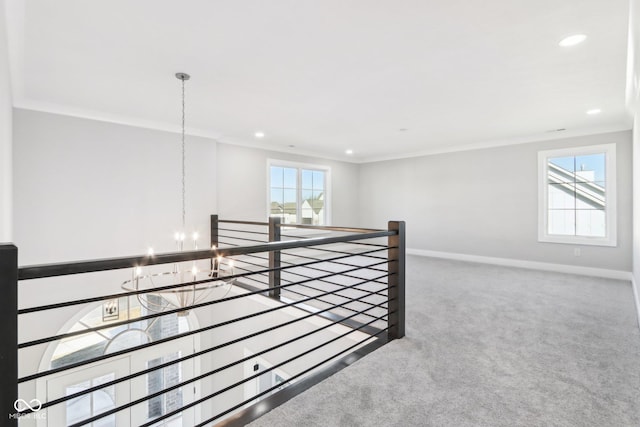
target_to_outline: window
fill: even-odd
[[[615,144],[593,146],[545,151],[539,152],[539,241],[560,243],[616,246],[616,229]]]
[[[115,408],[116,407],[115,390],[115,386],[112,385],[66,401],[66,425],[71,425],[94,416]],[[65,394],[68,396],[111,381],[115,380],[115,372],[94,378],[66,387]],[[112,414],[90,424],[90,426],[97,427],[116,427],[116,416]]]
[[[280,216],[283,223],[292,223],[316,225],[327,225],[329,221],[329,199],[328,194],[330,179],[330,169],[324,166],[300,164],[274,160],[270,160],[268,164],[269,177],[268,210],[270,216]]]

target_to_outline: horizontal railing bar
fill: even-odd
[[[331,272],[328,270],[316,267],[312,267],[306,264],[298,264],[284,260],[281,260],[281,264],[287,264],[293,267],[303,267],[312,270],[323,272]],[[322,259],[317,259],[320,263],[324,262],[352,267],[356,265],[354,264],[332,261],[338,259],[349,258],[351,257],[346,257],[332,258],[324,260]],[[385,269],[375,268],[371,266],[382,264],[380,263],[374,263],[361,267],[371,270],[381,272],[388,271]],[[244,263],[257,266],[261,266],[263,265],[251,263],[245,260],[234,258],[234,262]],[[264,257],[257,255],[250,254],[245,256],[268,261],[268,257]],[[363,278],[353,275],[342,274],[342,276],[359,279]],[[301,258],[316,260],[316,258],[305,256],[297,256]],[[290,271],[285,271],[290,274],[297,274],[303,277],[309,277],[311,276],[306,276]],[[379,257],[370,257],[374,259],[383,259],[389,261],[385,258]],[[385,284],[387,283],[374,281],[374,282],[387,285]],[[331,281],[326,283],[332,283]]]
[[[348,311],[354,312],[358,311],[346,306],[348,304],[354,302],[359,302],[367,305],[371,308],[380,306],[369,302],[360,300],[355,300],[348,297],[341,296],[346,299],[345,303],[345,306],[342,307],[341,308]],[[327,304],[331,305],[330,309],[338,308],[332,305],[335,304],[325,300],[317,299],[317,301]],[[301,296],[306,297],[310,295],[299,292],[291,290],[286,290],[289,292]],[[286,303],[285,298],[289,301],[296,301],[291,298],[281,297],[280,300]],[[366,316],[373,317],[373,315],[367,314],[362,314]],[[365,296],[370,296],[376,294],[378,293],[372,293]],[[377,295],[383,296],[381,293]],[[310,305],[306,306],[314,307]],[[386,308],[385,306],[380,308]]]
[[[332,311],[330,311],[337,307],[328,307],[329,310],[319,314],[320,308],[307,304],[300,304],[295,307],[309,313],[318,313],[317,315],[327,320],[334,321],[340,318],[339,315]],[[381,309],[388,310],[385,299],[385,301],[376,306],[371,307],[361,312],[349,309],[346,306],[337,308],[347,309],[353,312],[352,316],[359,316],[359,315],[371,317],[376,317],[365,312],[367,311],[379,308]],[[340,324],[351,328],[355,328],[363,324],[362,322],[354,319],[349,319],[341,320]],[[373,326],[368,326],[361,330],[361,331],[370,335],[377,333],[380,329]],[[286,303],[293,301],[292,299],[286,297],[280,296],[280,301]],[[383,317],[380,321],[387,322],[387,318]]]
[[[153,289],[125,292],[97,297],[88,298],[72,301],[51,304],[43,306],[31,307],[17,310],[19,315],[35,312],[60,308],[76,305],[84,304],[118,298],[150,293],[180,288],[182,287],[202,284],[220,280],[219,278],[211,278],[211,279],[189,282],[185,284],[177,284],[153,288]],[[281,267],[274,269],[264,269],[260,271],[261,272],[268,272],[276,270],[283,270],[297,266],[301,266],[310,265],[327,261],[313,261],[311,262],[298,264],[290,266]],[[259,272],[244,273],[225,276],[225,279],[239,278],[254,274]],[[349,258],[348,254],[330,259],[335,260]],[[182,309],[178,309],[172,312],[177,312],[182,311]],[[226,301],[226,299],[220,299],[219,301]],[[375,249],[370,252],[375,252]]]
[[[320,282],[336,285],[341,287],[340,289],[336,289],[333,294],[334,296],[348,300],[347,303],[354,301],[352,297],[347,296],[337,293],[347,289],[344,284],[330,282],[326,280],[317,280]],[[376,295],[378,296],[384,297],[388,296],[382,292],[387,289],[387,287],[374,291],[354,287],[350,289],[366,293],[366,297]],[[247,278],[264,286],[260,292],[268,292],[269,288],[267,286],[268,284],[252,277],[247,277]],[[309,297],[310,295],[288,288],[284,291],[305,297]],[[323,293],[324,289],[314,287],[314,286],[302,284],[300,286]],[[322,303],[331,305],[336,303],[320,298],[316,298],[316,300]],[[376,305],[370,301],[361,300],[360,303],[371,306]],[[369,283],[373,282],[387,286],[387,284],[383,282],[370,280],[364,283]],[[353,312],[357,310],[344,306],[343,309]],[[298,284],[282,277],[282,280],[292,284]],[[252,286],[254,290],[259,288]],[[359,280],[363,280],[365,278],[358,278]],[[309,276],[301,276],[303,277],[310,278]],[[279,299],[283,302],[283,297]]]
[[[318,261],[318,263],[324,262],[348,266],[354,266],[354,264],[336,261],[336,260],[349,258],[357,256],[361,256],[364,258],[368,258],[380,260],[388,260],[388,257],[370,256],[369,254],[378,252],[389,249],[393,249],[396,247],[389,247],[385,246],[376,250],[370,250],[357,253],[344,253],[348,256],[331,258],[318,258],[300,254],[293,252],[289,252],[281,251],[282,255],[286,255],[291,257],[314,260]],[[268,261],[268,257],[252,254],[239,255],[242,256],[251,257]],[[280,263],[295,266],[306,266],[306,264],[297,264],[283,259]],[[239,262],[247,262],[236,258],[233,259]],[[380,269],[371,268],[372,270],[381,271],[385,271]],[[316,268],[314,268],[319,271],[328,271]],[[238,244],[233,246],[239,246]],[[312,267],[306,267],[312,269]]]
[[[339,294],[338,292],[345,290],[354,290],[368,294],[367,296],[377,295],[379,296],[386,297],[387,295],[380,292],[388,288],[384,288],[377,291],[373,291],[366,289],[362,289],[355,287],[347,288],[346,285],[328,282],[327,281],[319,280],[319,281],[336,285],[341,287],[341,289],[336,289],[332,295],[335,295],[337,297],[346,299],[350,301],[354,301],[353,297],[351,297]],[[315,291],[324,292],[324,289],[314,287],[310,285],[298,285]],[[306,297],[311,296],[289,288],[285,291],[289,292]],[[315,298],[320,302],[331,305],[336,303],[319,298]],[[360,303],[372,306],[375,304],[367,301],[359,301]],[[356,311],[348,307],[342,307],[347,310]],[[288,282],[292,282],[288,280],[283,278],[282,279]],[[367,280],[368,281],[364,283],[369,283],[371,281]],[[361,280],[365,280],[367,279],[359,278]]]
[[[357,256],[358,254],[359,253],[355,252],[342,251],[334,249],[319,248],[312,245],[308,246],[304,248],[313,248],[313,250],[332,253],[347,254],[352,254],[352,256]],[[387,259],[387,257],[381,257],[369,256],[367,257],[372,258]],[[384,246],[386,247],[380,248],[380,250],[387,250],[388,247]]]
[[[351,257],[362,256],[367,258],[384,259],[388,259],[382,256],[362,255],[363,254],[367,254],[389,250],[394,248],[386,246],[378,249],[374,251],[352,252],[341,251],[325,249],[320,248],[310,245],[304,248],[325,252],[335,252],[345,254],[350,254]],[[296,252],[282,250],[281,253],[289,255],[295,257],[305,257],[315,259],[322,259],[315,257],[311,257],[308,255],[302,255]]]
[[[234,268],[251,271],[238,266],[237,263],[242,263],[262,267],[261,265],[242,260],[234,259],[236,262],[236,267]],[[290,274],[302,277],[306,279],[313,279],[313,277],[292,271],[286,271],[286,274]],[[319,282],[339,286],[344,286],[343,284],[334,282],[324,279],[318,279]],[[340,277],[347,277],[360,280],[365,279],[354,275],[344,274],[340,274]],[[309,285],[303,285],[305,284],[299,286],[301,286],[318,291],[322,291],[322,290]],[[311,267],[305,267],[308,268],[327,273],[332,271]],[[370,282],[387,285],[387,283],[380,281],[369,280],[368,284]],[[268,283],[262,282],[256,279],[248,277],[246,277],[254,281],[268,285]],[[293,281],[283,277],[280,279],[292,284]],[[370,292],[369,290],[354,288],[354,289],[366,292]],[[266,273],[260,273],[257,275],[269,277]],[[370,304],[367,302],[363,301],[363,303]],[[293,292],[289,288],[288,291]],[[338,294],[335,295],[345,297]],[[387,271],[385,270],[377,270],[380,271]]]
[[[308,276],[303,274],[292,271],[286,271],[287,274],[292,274],[306,278],[310,278],[313,276]],[[316,267],[303,267],[316,271],[325,272],[330,272],[330,270],[323,269]],[[345,274],[341,274],[341,276],[356,279],[363,279],[363,277],[353,275]],[[362,268],[364,269],[368,269],[379,272],[384,272],[388,270],[383,269],[371,268],[368,266]],[[321,280],[321,282],[332,284],[338,284],[327,280]],[[371,280],[373,282],[386,285],[386,282],[375,281]],[[383,264],[381,263],[375,263],[370,266]],[[349,266],[354,266],[353,264]],[[343,265],[345,264],[340,264]]]
[[[157,392],[130,402],[81,421],[68,427],[79,427],[144,402],[153,398],[207,377],[212,375],[237,364],[253,358],[257,355],[255,354],[244,359],[232,363],[227,366],[215,369],[205,374],[200,375]],[[143,426],[149,426],[183,411],[195,405],[191,403],[182,406],[178,409],[170,413],[155,418],[151,421]],[[352,330],[318,346],[290,359],[283,364],[289,363],[336,340],[354,332],[356,330]],[[250,380],[256,378],[265,372],[269,372],[282,364],[266,369],[259,373],[245,379],[231,388]],[[219,395],[224,392],[218,392]]]
[[[219,241],[219,247],[222,247],[222,245],[227,245],[231,247],[239,247],[242,245],[236,244],[234,244],[230,242],[224,241]]]
[[[340,231],[344,232],[365,233],[369,233],[382,231],[386,231],[386,230],[366,228],[352,227],[323,226],[317,225],[291,224],[287,224],[282,223],[275,225],[281,228],[291,228],[306,229],[321,230]]]
[[[393,231],[379,231],[376,232],[343,236],[326,237],[298,240],[271,242],[257,245],[220,249],[211,249],[183,252],[179,252],[140,256],[102,259],[73,262],[26,266],[18,268],[18,279],[23,280],[111,270],[144,266],[197,260],[246,254],[304,247],[310,246],[310,241],[314,241],[315,246],[381,237],[397,234]]]
[[[280,307],[275,307],[262,311],[198,329],[158,340],[150,343],[143,344],[119,351],[93,358],[90,362],[94,362],[108,359],[156,345],[193,335],[197,333],[203,332],[261,315],[276,311],[282,308],[295,306],[295,304],[304,302],[330,294],[334,291],[330,291],[320,295],[303,299],[291,304],[284,304]],[[78,367],[87,364],[87,362],[76,363],[36,373],[26,377],[19,378],[18,383],[29,381],[49,375]],[[223,300],[217,300],[190,306],[191,309],[214,304]],[[250,292],[245,294],[225,298],[225,300],[235,299],[252,294]],[[174,312],[183,311],[184,308],[166,312]],[[150,316],[142,316],[136,321],[140,321],[144,317]],[[356,286],[366,282],[366,280],[361,283],[353,284]],[[286,287],[292,285],[283,285],[280,287]],[[159,317],[154,314],[153,317]],[[42,340],[47,340],[50,338],[46,338]]]
[[[368,337],[333,355],[293,376],[292,376],[282,382],[289,383],[294,380],[331,361],[336,358],[376,337],[388,329],[384,329],[376,334]],[[261,372],[234,384],[224,389],[214,393],[205,398],[199,399],[198,404],[234,388],[243,383],[256,378],[262,374],[268,372],[292,361],[297,358],[293,358],[279,364],[266,369]],[[255,399],[278,388],[278,386],[273,387],[254,396],[254,397],[223,412],[218,414],[199,424],[195,427],[202,427],[234,410]],[[148,427],[152,425],[151,423],[140,427]],[[298,358],[307,354],[304,354],[297,357]],[[181,411],[175,411],[175,413],[179,413]],[[316,348],[311,350],[314,351],[318,349]],[[283,385],[281,381],[280,386]],[[173,416],[174,414],[168,415]]]
[[[228,231],[240,233],[254,234],[261,235],[267,235],[267,237],[269,233],[267,232],[262,232],[247,230],[234,229],[226,228],[220,228],[219,226],[218,231]]]
[[[360,256],[367,258],[383,260],[387,260],[387,257],[377,256],[372,256],[368,254],[396,248],[387,246],[371,245],[380,249],[373,251],[370,250],[356,253],[350,252],[346,252],[330,251],[349,255],[345,258]],[[340,258],[329,258],[325,259],[321,258],[313,257],[306,255],[302,255],[295,252],[289,252],[281,251],[281,254],[293,257],[307,259],[329,262],[334,259],[342,259]],[[244,254],[240,256],[247,256],[267,260],[269,259],[266,257],[250,254]],[[353,266],[354,264],[338,262],[333,262],[333,263],[342,265]],[[228,242],[223,243],[229,245],[236,247],[241,246],[234,244]],[[309,246],[315,250],[323,251],[323,249],[317,248],[314,246]],[[280,262],[294,265],[294,263],[283,260]],[[349,242],[353,244],[357,242]]]
[[[356,310],[346,306],[348,304],[355,301],[359,301],[363,304],[371,306],[378,306],[373,303],[366,301],[345,296],[335,293],[336,296],[342,298],[349,300],[344,302],[345,306],[342,308],[348,311],[355,312]],[[354,287],[352,289],[367,293],[364,297],[375,295],[386,297],[387,295],[383,293],[387,288],[386,287],[375,292]],[[295,291],[287,288],[286,291],[305,297],[309,297],[310,295]],[[317,297],[316,300],[322,303],[332,305],[336,303],[332,302]],[[237,284],[236,286],[239,286],[248,289],[255,290],[259,288],[247,284],[250,288]],[[299,285],[311,289],[322,292],[322,290],[308,285]],[[265,285],[265,283],[251,277],[247,278],[262,285]],[[265,293],[269,291],[269,287],[265,287],[260,290],[261,293]],[[336,293],[344,289],[344,288],[335,290]],[[281,301],[285,302],[284,298],[280,298]],[[337,308],[337,306],[332,307],[328,309]],[[306,312],[310,310],[302,309]],[[293,299],[289,299],[289,301],[294,301]],[[344,286],[343,284],[338,286]]]
[[[247,238],[235,237],[237,236],[221,235],[219,233],[218,237],[230,238],[236,240],[247,241],[257,243],[266,243],[269,241],[263,240],[251,239]]]
[[[385,244],[379,244],[363,242],[357,242],[353,241],[355,242],[349,242],[355,245],[370,246],[378,247],[382,248],[386,248],[389,246]]]
[[[224,220],[220,219],[219,218],[218,223],[240,224],[246,225],[269,226],[268,222],[247,221],[237,220]]]
[[[183,406],[179,409],[163,415],[139,427],[149,427],[157,422],[170,417],[192,407],[234,388],[246,382],[254,379],[265,373],[278,368],[302,357],[352,333],[358,331],[355,329],[347,332],[328,341],[318,345],[298,355],[270,367],[260,372],[228,386],[209,395]],[[367,337],[367,338],[330,357],[308,369],[284,381],[286,383],[318,367],[327,362],[375,337],[376,335]],[[198,426],[204,426],[213,420],[220,417],[218,416],[203,423]],[[384,332],[383,329],[380,333]]]
[[[52,400],[42,404],[41,409],[45,409],[49,407],[107,387],[121,383],[166,367],[180,363],[206,354],[257,336],[307,319],[322,314],[321,312],[313,313],[252,333],[198,352],[184,356],[174,360],[106,382],[81,391]],[[243,359],[228,365],[224,369],[243,362],[251,358],[268,352],[334,326],[352,318],[360,314],[364,314],[376,307],[371,307],[338,320],[331,320],[328,324],[291,339]],[[197,378],[195,378],[188,382],[198,381],[211,374],[204,374]],[[34,411],[28,409],[20,413],[22,414],[30,413]],[[379,305],[381,306],[386,303],[386,301]],[[189,384],[186,381],[183,385]],[[165,390],[164,393],[171,390]]]

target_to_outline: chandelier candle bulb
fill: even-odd
[[[216,271],[218,268],[218,266],[215,257],[212,257],[211,260],[211,267],[212,271]],[[212,252],[216,250],[216,245],[212,245],[211,248]],[[216,274],[212,272],[211,277],[215,277],[214,274]]]
[[[135,284],[136,282],[136,287],[137,287],[139,283],[139,279],[142,274],[142,268],[138,266],[134,268],[134,275],[133,273]]]

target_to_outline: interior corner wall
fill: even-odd
[[[632,267],[632,192],[631,131],[620,132],[458,152],[363,164],[360,169],[360,198],[361,226],[383,228],[388,219],[405,220],[407,229],[407,248],[420,250],[598,268],[630,272]],[[583,246],[538,242],[538,150],[617,142],[617,192],[618,206],[617,227],[618,247]],[[574,256],[574,248],[580,246],[581,256]]]
[[[153,247],[156,253],[176,250],[173,234],[182,228],[180,134],[15,108],[13,118],[14,142],[14,241],[20,249],[20,265],[145,254],[148,247]],[[215,170],[217,143],[207,138],[187,137],[186,216],[187,232],[198,231],[208,245],[209,215],[216,212],[216,179]]]
[[[342,226],[356,226],[358,219],[357,190],[359,186],[358,177],[359,165],[350,163],[286,153],[218,143],[218,199],[217,204],[221,218],[256,221],[266,221],[268,214],[267,209],[268,205],[267,200],[267,159],[273,159],[317,165],[329,166],[331,170],[331,188],[329,194],[331,201],[331,225]]]
[[[13,241],[12,224],[12,147],[13,143],[12,124],[12,102],[8,50],[6,17],[5,16],[5,4],[4,0],[0,0],[0,243]]]
[[[627,102],[634,114],[633,129],[633,271],[634,289],[639,322],[640,322],[640,212],[640,100],[640,89],[639,85],[640,77],[640,1],[636,0],[630,0],[630,17],[629,30],[628,59],[629,72],[627,83]]]

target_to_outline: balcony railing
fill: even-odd
[[[0,399],[7,412],[6,425],[45,425],[87,425],[98,422],[120,425],[243,425],[389,341],[404,336],[404,222],[391,221],[387,230],[307,226],[280,224],[279,218],[271,218],[269,223],[221,220],[214,214],[211,218],[211,249],[22,267],[18,267],[18,249],[13,245],[0,245],[0,283],[3,289],[1,330],[4,342],[0,349]],[[155,311],[143,302],[151,296],[162,303],[161,292],[184,289],[185,283],[173,283],[150,289],[114,290],[112,284],[119,285],[118,278],[137,280],[141,268],[151,274],[184,265],[211,265],[219,271],[226,265],[225,281],[234,283],[222,293]],[[30,306],[17,298],[24,285],[39,295],[39,304]],[[189,286],[223,283],[216,274],[187,281]],[[99,309],[103,317],[93,322],[79,316]],[[67,317],[78,321],[60,322]]]

